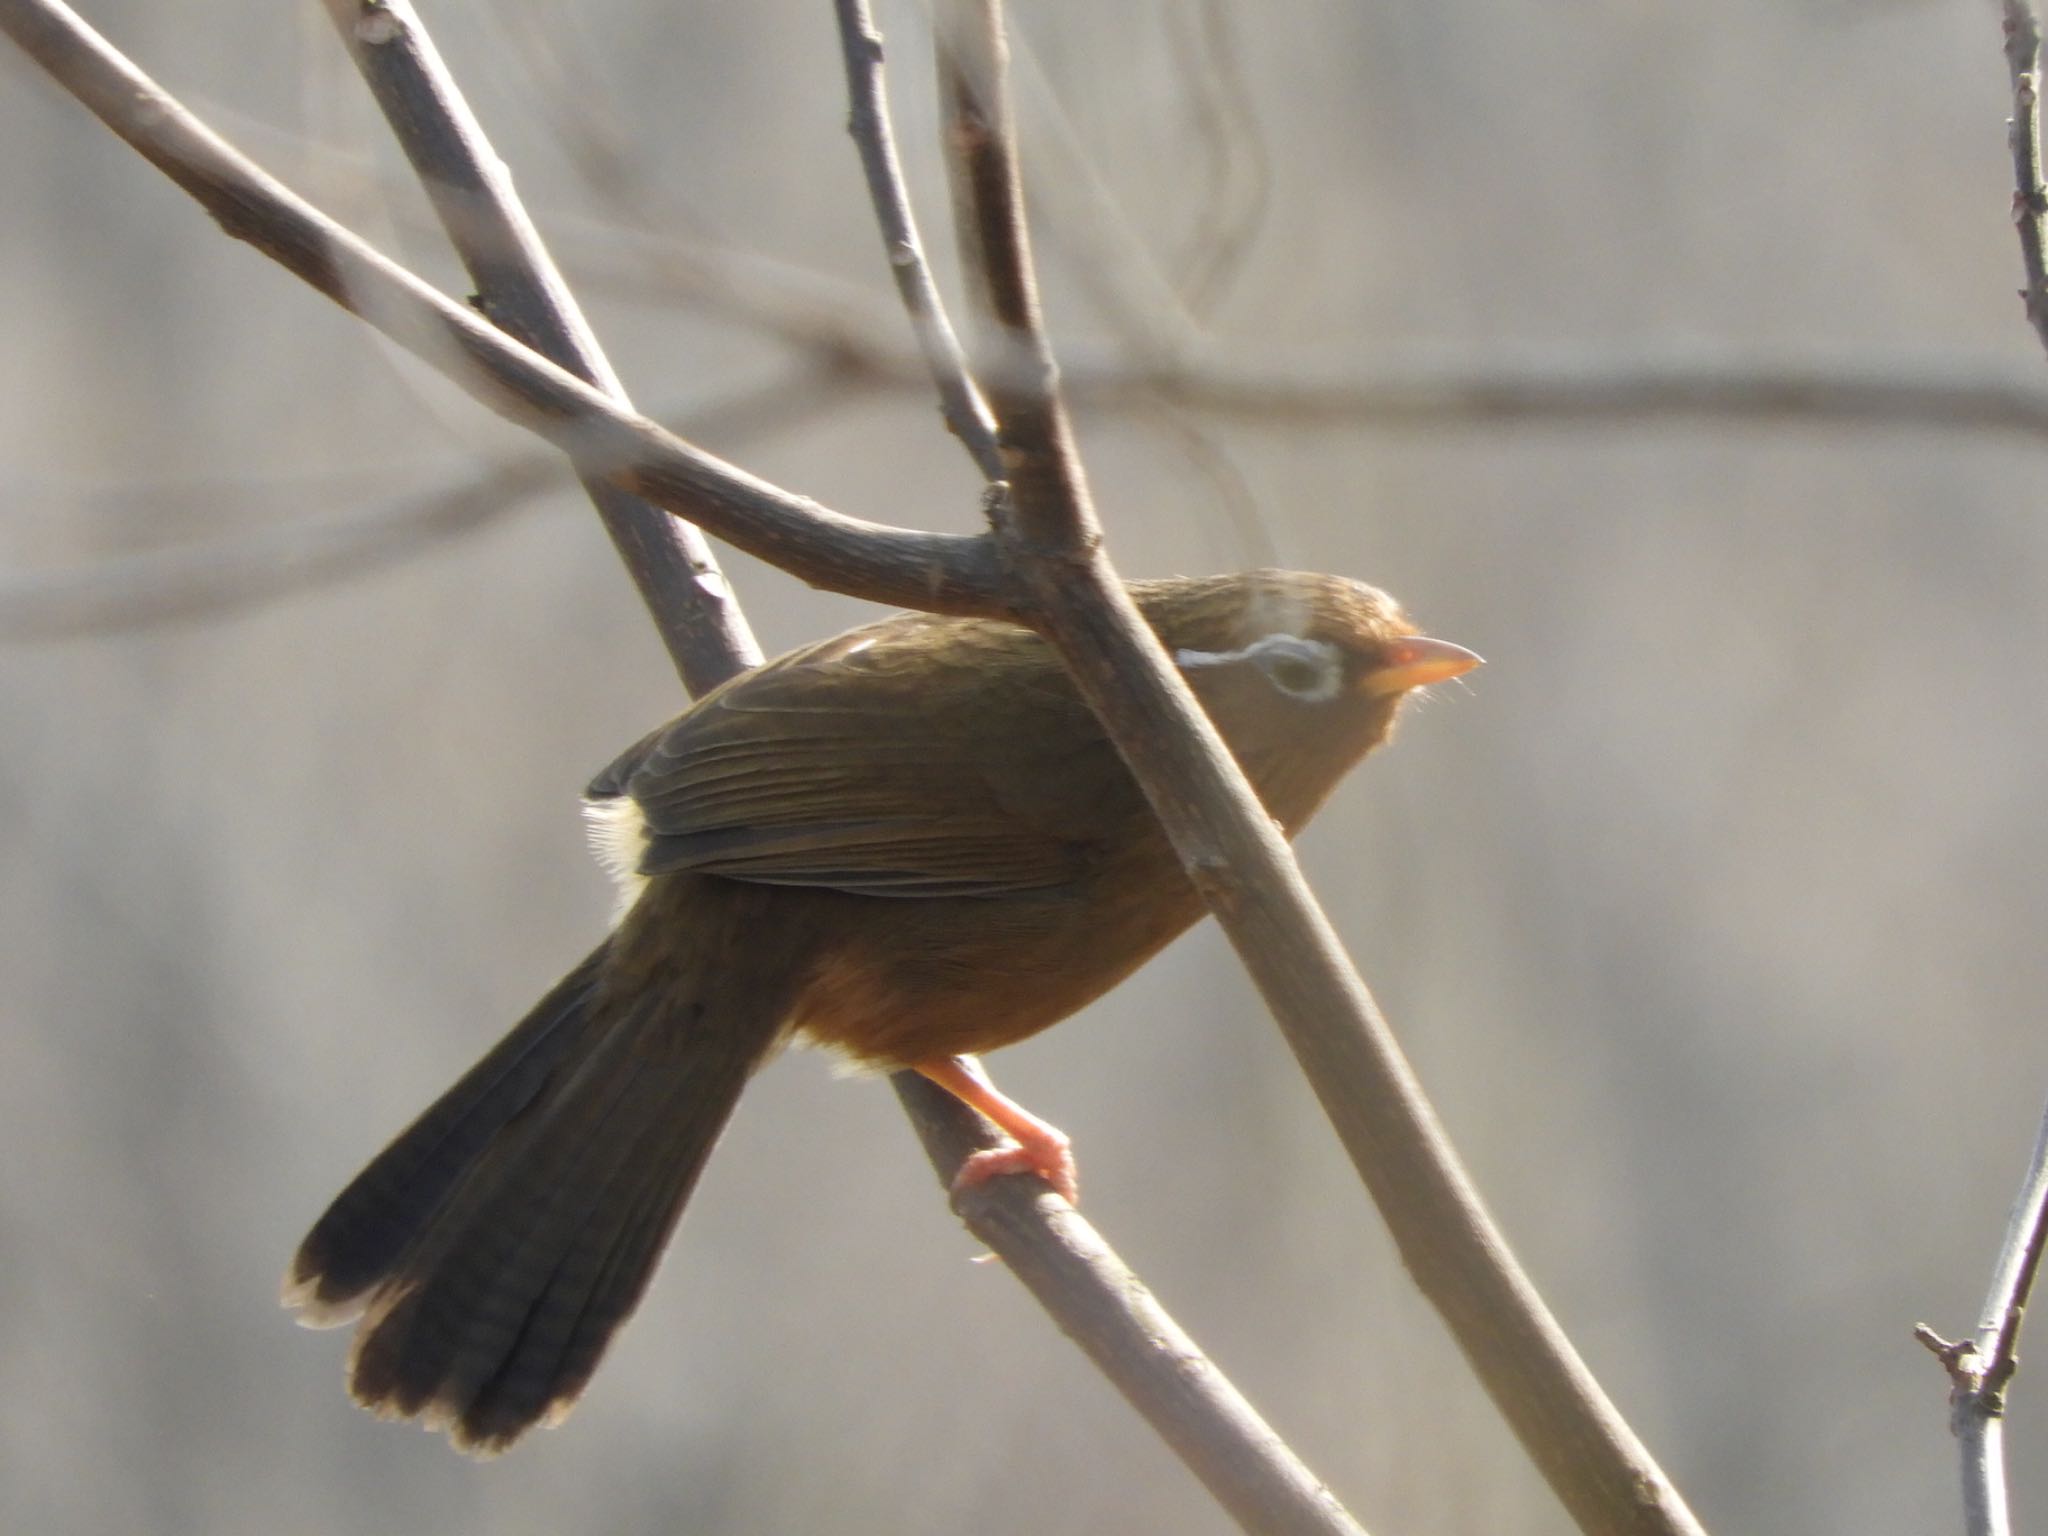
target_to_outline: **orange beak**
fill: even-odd
[[[1396,643],[1387,650],[1385,663],[1360,680],[1364,691],[1377,695],[1395,695],[1457,677],[1483,664],[1483,658],[1471,651],[1453,643],[1422,636],[1411,636]]]

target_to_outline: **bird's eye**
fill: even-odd
[[[1341,686],[1341,662],[1334,648],[1325,643],[1288,636],[1269,636],[1248,648],[1247,654],[1281,692],[1304,702],[1322,702],[1335,696]]]
[[[1279,657],[1268,663],[1265,669],[1277,686],[1290,693],[1303,694],[1313,691],[1321,675],[1312,663],[1298,657]]]

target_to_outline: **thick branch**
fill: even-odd
[[[1101,539],[1059,384],[1057,366],[1042,320],[1024,216],[1022,183],[1006,80],[1007,48],[997,0],[948,0],[935,14],[940,97],[963,270],[973,288],[972,366],[996,416],[1002,476],[1015,494],[991,504],[1004,514],[998,534],[1023,547],[1027,557],[1057,563],[1090,558]]]
[[[1288,849],[1099,550],[1099,537],[1037,311],[1003,71],[999,0],[953,0],[941,8],[942,83],[962,240],[984,280],[985,311],[975,353],[995,366],[982,377],[997,414],[1016,503],[998,531],[1050,637],[1146,791],[1188,869],[1268,1002],[1421,1286],[1445,1317],[1483,1381],[1566,1507],[1587,1533],[1695,1532],[1700,1529],[1674,1488],[1605,1397],[1518,1267],[1460,1167],[1387,1026],[1302,879]]]
[[[1096,1231],[1065,1202],[1013,1180],[998,1180],[955,1197],[956,1210],[1245,1530],[1319,1536],[1363,1536],[1347,1512],[1146,1290]],[[894,146],[882,65],[882,40],[865,0],[836,0],[851,105],[849,130],[857,146],[898,290],[949,424],[986,476],[997,481],[1002,472],[993,417],[968,368],[931,273]],[[898,1072],[893,1084],[943,1182],[951,1186],[968,1156],[992,1140],[992,1126],[915,1072]]]
[[[56,0],[0,0],[0,28],[114,131],[202,204],[232,237],[244,239],[435,368],[487,406],[540,434],[572,457],[581,471],[628,489],[814,584],[879,601],[955,613],[1014,616],[997,552],[987,538],[913,532],[848,518],[773,486],[687,444],[529,351],[377,252],[246,161]]]

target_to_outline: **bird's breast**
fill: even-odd
[[[869,1064],[891,1067],[1009,1045],[1056,1023],[1109,990],[1199,917],[1202,903],[1161,836],[1153,832],[1094,865],[1074,883],[1046,891],[981,899],[893,900],[838,896],[833,915],[812,930],[830,934],[792,1013],[792,1026]]]

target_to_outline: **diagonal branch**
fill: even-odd
[[[1262,1536],[1364,1536],[1354,1519],[1169,1315],[1088,1222],[1035,1180],[996,1179],[955,1196],[955,1208],[971,1232],[1002,1260],[1245,1531]],[[943,1090],[914,1073],[897,1073],[892,1081],[942,1181],[949,1183],[969,1154],[994,1143],[992,1128]]]
[[[995,1232],[1006,1256],[1070,1334],[1083,1341],[1134,1404],[1147,1413],[1227,1506],[1260,1511],[1265,1527],[1316,1536],[1357,1536],[1358,1528],[1077,1215],[1042,1208],[1015,1186],[974,1202],[976,1231]],[[542,348],[617,395],[619,387],[530,225],[418,19],[403,1],[329,0],[342,31],[478,284],[480,307],[514,332],[542,338]],[[891,154],[869,167],[878,188],[895,187],[891,251],[909,251],[898,273],[962,440],[993,449],[986,410],[965,374],[920,254]],[[702,588],[642,583],[642,593],[671,642],[695,642],[677,657],[693,692],[715,684],[755,658],[736,605],[725,609],[722,652],[698,626],[663,610],[698,602]],[[919,1093],[899,1076],[898,1089],[936,1164],[957,1169],[964,1140],[980,1133],[979,1121],[948,1095]],[[880,123],[879,72],[868,76],[869,133]],[[599,482],[592,496],[608,516],[628,500]],[[849,30],[849,68],[856,68],[871,30]],[[645,508],[624,505],[628,526]],[[620,541],[630,564],[636,550]]]
[[[474,283],[480,310],[501,329],[626,406],[626,392],[512,187],[509,171],[494,152],[408,0],[326,0],[330,17],[385,115]],[[701,693],[761,659],[759,649],[704,537],[694,526],[587,472],[582,481],[690,692]]]
[[[1303,1536],[1363,1536],[1353,1518],[1168,1314],[1084,1217],[1031,1182],[997,1180],[955,1195],[955,1208],[973,1233],[996,1254],[1245,1530]],[[882,65],[882,39],[865,0],[836,0],[851,105],[849,131],[855,140],[895,280],[950,426],[992,483],[1002,475],[994,419],[972,377],[931,274],[894,144]],[[991,1127],[920,1073],[895,1072],[893,1084],[940,1177],[950,1187],[969,1154],[991,1144]]]
[[[1497,1242],[1373,1007],[1222,746],[1131,607],[1105,558],[1037,312],[1001,68],[1000,14],[993,3],[956,3],[945,15],[947,95],[962,207],[990,321],[977,332],[978,369],[1001,424],[1000,453],[1010,494],[994,498],[996,540],[924,534],[843,519],[702,454],[502,336],[310,208],[229,149],[54,0],[0,0],[0,26],[126,140],[204,203],[230,234],[251,241],[487,403],[563,447],[587,473],[612,479],[821,585],[929,608],[1026,618],[1052,635],[1148,789],[1196,881],[1246,955],[1417,1273],[1586,1530],[1690,1530],[1690,1516],[1609,1410],[1515,1270],[1464,1272],[1463,1251]],[[1446,1203],[1469,1219],[1443,1239],[1422,1229]],[[1404,1214],[1403,1181],[1417,1180],[1418,1210]],[[1026,592],[1019,598],[1003,566],[1015,564]],[[1506,1334],[1502,1370],[1488,1367]]]
[[[1289,850],[1109,567],[1078,460],[1035,295],[1005,80],[1000,0],[950,0],[940,7],[941,91],[965,263],[983,282],[973,356],[997,418],[1014,497],[996,530],[1049,635],[1144,788],[1183,861],[1274,1013],[1424,1292],[1438,1308],[1531,1457],[1587,1533],[1698,1532],[1682,1498],[1606,1398],[1516,1263],[1460,1166],[1388,1027],[1302,879]]]
[[[611,481],[814,584],[879,601],[944,612],[1009,617],[1017,612],[997,552],[989,538],[920,532],[870,523],[830,511],[702,452],[517,343],[330,220],[240,155],[57,0],[0,0],[0,28],[120,137],[200,202],[232,237],[246,240],[502,415],[534,431],[571,456],[582,471]]]

